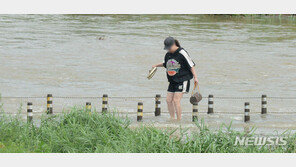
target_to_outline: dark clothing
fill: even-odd
[[[171,82],[169,83],[168,90],[166,91],[171,92],[179,92],[188,93],[190,88],[190,80],[182,82],[179,83],[173,82]]]
[[[184,49],[180,47],[173,53],[171,53],[167,52],[165,56],[163,65],[167,70],[167,77],[169,82],[171,83],[173,82],[178,83],[182,83],[185,81],[187,81],[193,78],[193,73],[192,75],[191,68],[196,65],[195,64]]]

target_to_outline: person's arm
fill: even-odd
[[[158,64],[151,66],[153,67],[164,67],[163,64],[164,63],[160,63]]]
[[[195,64],[191,58],[188,54],[183,48],[180,52],[183,56],[185,60],[185,62],[187,66],[190,70],[194,77],[194,83],[198,84],[197,73],[196,75],[195,68]]]
[[[194,77],[194,83],[198,84],[198,82],[197,75],[195,71],[195,67],[193,67],[195,66],[191,67],[191,69],[190,69]]]

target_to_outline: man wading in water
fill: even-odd
[[[153,67],[166,67],[167,76],[169,84],[167,92],[167,99],[166,99],[171,119],[175,120],[175,111],[177,115],[177,120],[181,120],[181,106],[180,102],[182,97],[184,93],[188,93],[190,86],[190,81],[194,76],[194,83],[197,84],[198,82],[197,76],[195,72],[195,67],[194,69],[195,64],[189,56],[187,52],[182,48],[177,40],[172,37],[167,37],[164,42],[164,49],[168,51],[165,56],[164,61],[165,62],[154,65]]]

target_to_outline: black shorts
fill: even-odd
[[[188,93],[190,88],[190,80],[182,82],[181,83],[171,82],[170,81],[168,88],[168,90],[166,91],[171,92],[179,92]]]

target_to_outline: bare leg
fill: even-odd
[[[181,92],[175,92],[173,97],[173,101],[177,115],[177,120],[181,120],[181,114],[182,112],[181,107],[181,103],[180,103],[182,96],[183,98],[183,93]]]
[[[166,99],[168,107],[169,112],[171,119],[175,119],[175,110],[173,102],[174,94],[175,93],[169,92],[167,94],[167,99]]]

